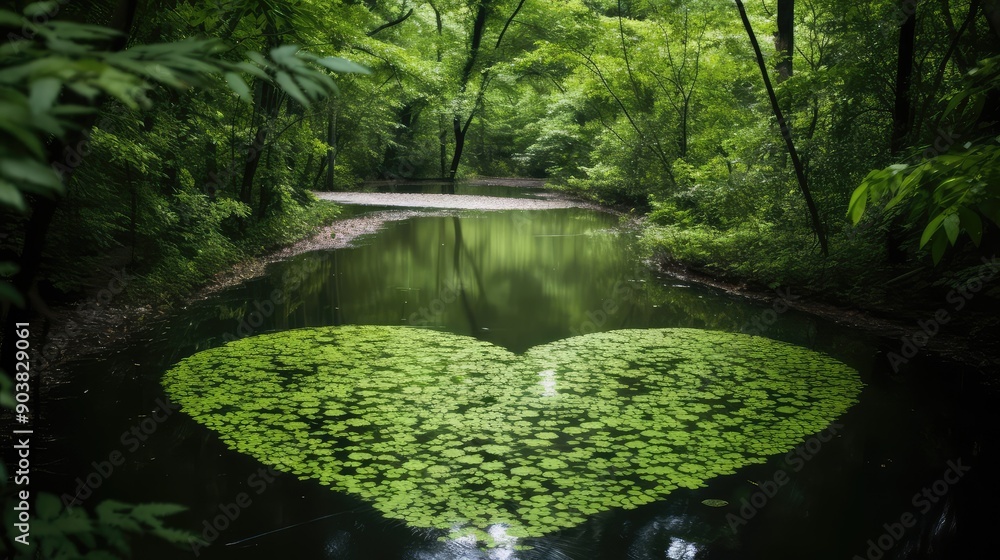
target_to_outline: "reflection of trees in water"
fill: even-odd
[[[480,332],[476,319],[475,311],[470,303],[464,283],[461,258],[463,251],[467,254],[467,258],[474,278],[481,294],[485,294],[486,290],[482,280],[482,276],[474,255],[469,254],[463,240],[461,220],[455,215],[452,219],[454,235],[453,265],[458,282],[459,298],[469,325],[471,336],[477,336]],[[484,304],[488,306],[488,302],[485,298],[481,298]]]
[[[419,218],[391,224],[353,248],[304,255],[296,258],[319,263],[294,289],[286,289],[287,299],[276,304],[273,318],[256,332],[305,326],[352,324],[406,324],[444,329],[497,343],[514,351],[522,351],[541,342],[598,330],[676,326],[737,331],[760,310],[749,304],[714,295],[703,289],[670,286],[670,281],[656,281],[639,257],[631,234],[611,231],[617,221],[614,217],[583,210],[539,212],[507,212]],[[253,301],[267,299],[272,290],[282,287],[282,277],[296,262],[273,264],[267,276],[251,284],[252,297],[241,296],[217,315],[226,331],[253,308]],[[814,331],[790,318],[790,313],[768,329],[767,336],[792,340]]]

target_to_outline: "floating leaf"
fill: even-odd
[[[704,499],[701,503],[707,506],[716,508],[728,506],[729,502],[724,500],[718,499]]]

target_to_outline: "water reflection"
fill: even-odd
[[[541,379],[539,383],[542,389],[542,396],[547,397],[553,397],[558,394],[556,388],[557,387],[556,374],[555,370],[544,370],[538,374]]]
[[[470,335],[520,353],[535,345],[575,335],[616,329],[677,326],[738,331],[754,316],[753,310],[737,301],[716,297],[707,289],[659,283],[639,259],[632,234],[617,227],[619,221],[613,216],[577,209],[464,214],[460,217],[419,218],[388,224],[385,230],[351,249],[306,255],[274,266],[273,272],[240,291],[238,300],[219,299],[217,317],[231,324],[225,331],[234,331],[241,321],[250,321],[261,302],[269,302],[275,289],[288,297],[275,304],[274,315],[253,333],[307,326],[350,324],[408,325]],[[811,320],[798,321],[791,312],[764,334],[813,347],[817,333]],[[311,260],[315,270],[297,278]]]

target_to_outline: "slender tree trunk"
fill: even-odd
[[[445,178],[447,171],[447,139],[448,133],[446,123],[446,117],[443,115],[439,115],[439,132],[438,136],[439,142],[439,153],[440,175],[441,178]]]
[[[490,3],[485,0],[481,0],[478,8],[471,35],[469,55],[461,73],[459,95],[465,94],[473,69],[478,58],[487,19]],[[456,112],[453,118],[453,130],[455,137],[455,148],[449,170],[448,180],[455,180],[464,148],[466,133],[469,127],[462,124],[462,116]],[[469,110],[468,123],[472,119],[477,107],[475,105]]]
[[[439,176],[445,179],[447,171],[447,138],[448,134],[446,117],[441,114],[438,119],[439,163]],[[439,10],[433,2],[428,2],[435,14],[436,28],[438,39],[436,43],[436,60],[439,65],[443,60],[441,44],[443,33],[443,22],[441,14]]]
[[[265,126],[259,126],[256,131],[244,164],[244,172],[242,178],[240,190],[240,200],[247,205],[251,205],[253,197],[253,182],[260,162],[261,152],[266,141],[267,134],[267,130]]]
[[[1000,38],[1000,0],[988,0],[984,3],[983,8],[984,16],[990,29],[999,40]]]
[[[244,172],[242,178],[240,190],[240,201],[251,206],[253,197],[253,182],[261,160],[262,153],[265,147],[269,130],[278,112],[278,91],[270,82],[263,80],[258,80],[259,87],[258,94],[260,108],[258,121],[255,133],[244,164]]]
[[[483,75],[481,85],[475,101],[463,126],[461,115],[455,114],[453,121],[453,127],[456,145],[449,171],[448,179],[453,181],[457,174],[468,130],[484,96],[489,80],[489,69]],[[478,57],[484,33],[491,2],[487,0],[480,0],[471,36],[470,53],[462,72],[460,84],[460,95],[465,93]],[[511,14],[506,20],[493,49],[500,49],[505,34],[523,6],[526,0],[521,0]]]
[[[680,127],[679,147],[680,157],[684,159],[687,155],[688,145],[688,122],[690,103],[690,97],[685,97],[682,102],[681,120]]]
[[[828,245],[826,235],[816,207],[810,192],[802,164],[799,158],[792,139],[790,130],[779,105],[767,71],[763,56],[742,1],[736,0],[737,7],[755,53],[772,109],[779,126],[795,171],[799,186],[807,205],[812,222],[812,226],[820,244],[823,256],[828,255]]]
[[[453,131],[455,138],[455,146],[451,163],[448,174],[448,179],[453,181],[456,177],[464,149],[467,131],[467,127],[463,127],[460,119],[457,114],[453,120]]]
[[[218,173],[218,164],[217,145],[214,140],[210,140],[206,146],[206,152],[207,156],[206,161],[206,193],[211,200],[215,200],[218,194],[217,190],[223,186],[217,183]]]
[[[794,50],[794,0],[777,0],[777,33],[775,37],[775,44],[778,56],[778,61],[776,65],[777,76],[776,80],[779,84],[791,77],[793,73],[793,67],[792,62]]]
[[[337,150],[336,146],[337,138],[337,117],[338,109],[334,108],[330,113],[328,121],[328,128],[327,141],[328,147],[326,157],[326,167],[325,190],[330,191],[334,190],[335,170]]]
[[[314,183],[308,183],[312,169],[311,168],[315,159],[315,153],[310,152],[300,174],[297,184],[314,191]]]
[[[126,163],[126,181],[130,198],[129,236],[130,253],[129,264],[134,264],[136,252],[137,234],[138,200],[138,190],[132,177],[132,167],[130,163]]]
[[[912,126],[910,88],[912,81],[915,34],[916,9],[917,3],[906,0],[901,0],[901,7],[906,15],[906,19],[900,27],[893,118],[893,127],[890,148],[891,154],[897,154],[906,147]]]
[[[261,184],[257,210],[257,221],[263,221],[266,217],[274,199],[274,191],[273,178],[270,177]],[[272,147],[268,145],[267,152],[265,169],[273,169],[272,162],[273,151]]]
[[[964,74],[968,69],[964,63],[959,62],[959,57],[955,56],[959,51],[958,46],[962,37],[973,23],[978,13],[980,6],[979,0],[971,0],[968,13],[960,28],[955,31],[948,48],[939,64],[929,91],[916,114],[913,122],[920,126],[924,121],[924,117],[928,112],[931,102],[937,98],[939,88],[946,72],[949,61],[954,58],[956,65],[960,72]],[[939,119],[930,119],[927,125],[932,133],[941,124]],[[919,127],[915,134],[920,135]]]

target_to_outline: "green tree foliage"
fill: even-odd
[[[1000,136],[995,136],[995,122],[984,122],[984,110],[990,96],[1000,89],[1000,58],[996,57],[984,60],[967,74],[965,84],[949,97],[939,120],[957,119],[959,126],[948,131],[916,156],[914,163],[898,163],[868,174],[854,193],[848,211],[854,223],[861,221],[869,202],[881,204],[883,213],[900,206],[908,208],[908,222],[923,228],[920,234],[919,247],[929,246],[935,264],[940,261],[948,247],[956,245],[962,232],[979,248],[986,228],[1000,226]],[[971,138],[952,150],[952,144],[964,138]]]
[[[228,217],[249,217],[247,210],[234,200],[193,190],[177,138],[166,138],[166,134],[197,134],[191,123],[174,120],[168,133],[141,135],[156,131],[148,119],[164,114],[151,109],[179,101],[195,85],[205,89],[218,83],[221,74],[237,97],[255,102],[240,74],[249,74],[305,106],[337,90],[326,70],[357,72],[365,69],[344,59],[301,52],[297,46],[278,45],[270,49],[267,57],[246,50],[244,60],[227,58],[224,44],[216,39],[171,38],[165,42],[138,43],[122,50],[128,32],[79,21],[56,21],[59,2],[30,3],[21,14],[0,9],[0,25],[9,40],[0,48],[0,128],[5,132],[0,147],[0,211],[4,216],[4,259],[0,266],[4,329],[4,368],[13,361],[12,326],[31,312],[26,295],[34,293],[40,259],[50,266],[44,277],[54,284],[80,282],[81,274],[65,270],[67,262],[124,246],[122,218],[129,215],[133,256],[138,232],[159,236],[165,251],[189,250],[200,255],[212,236],[227,244],[223,224]],[[164,526],[161,518],[184,509],[178,506],[159,504],[128,505],[106,500],[96,507],[94,517],[81,509],[64,508],[57,497],[42,493],[34,500],[37,513],[30,547],[18,552],[41,558],[129,557],[128,534],[150,534],[174,543],[188,543],[190,535]],[[41,253],[58,200],[67,219],[58,221],[49,238],[63,242],[72,255],[62,255],[58,250]],[[13,406],[11,379],[0,369],[0,405]],[[126,180],[117,182],[108,171],[116,165],[126,169]],[[197,268],[199,258],[193,254],[177,261]],[[0,482],[7,484],[6,470],[0,463]],[[13,504],[4,503],[6,515],[15,514]],[[163,254],[153,266],[172,261]],[[131,214],[121,208],[130,200]],[[160,85],[169,87],[166,100]],[[95,160],[104,170],[90,168]],[[13,544],[6,539],[0,543],[5,548]],[[268,238],[282,238],[279,230]],[[23,233],[15,228],[26,223]]]

